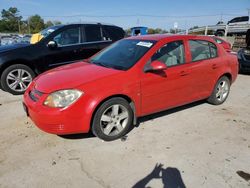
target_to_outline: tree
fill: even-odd
[[[53,20],[53,25],[61,25],[62,24],[61,21],[55,20],[54,22]]]
[[[40,16],[36,14],[37,15],[32,16],[28,18],[28,21],[30,28],[31,33],[37,33],[44,29],[45,27],[44,21]]]
[[[152,28],[148,28],[148,34],[155,34],[155,30]]]
[[[148,30],[148,34],[162,34],[167,33],[169,32],[165,30],[160,28],[152,29],[154,28],[149,28]]]
[[[194,29],[198,28],[198,26],[194,26],[189,29]]]
[[[170,33],[175,34],[180,33],[178,32],[183,32],[183,30],[181,29],[170,29]]]
[[[59,25],[62,23],[59,21],[52,21],[48,20],[45,24],[45,28],[47,28],[55,25]]]
[[[46,28],[50,27],[54,25],[52,21],[48,20],[45,24],[45,28]]]
[[[1,12],[1,16],[2,18],[0,25],[0,32],[16,32],[20,30],[21,21],[22,17],[20,16],[19,15],[19,10],[15,7],[11,7],[7,10],[3,9]]]

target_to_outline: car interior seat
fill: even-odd
[[[194,52],[192,52],[192,60],[194,61],[203,60],[201,59],[206,59],[210,58],[210,53],[206,47],[202,46],[200,46],[196,48]]]
[[[176,46],[174,45],[168,44],[168,45],[162,48],[161,48],[160,52],[162,55],[159,59],[159,61],[161,61],[167,65],[167,66],[171,66],[179,64],[178,63],[177,57],[174,53],[175,48],[176,50]]]

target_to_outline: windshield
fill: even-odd
[[[45,29],[40,32],[44,39],[46,37],[53,32],[63,26],[61,25],[55,25],[57,26],[52,26]]]
[[[123,70],[127,70],[133,66],[152,46],[156,43],[156,41],[142,40],[133,40],[125,39],[117,42],[108,47],[104,50],[90,59],[90,62],[98,65],[116,69]]]

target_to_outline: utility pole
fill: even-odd
[[[18,20],[18,25],[19,35],[21,33],[20,22],[19,18]]]
[[[31,33],[30,28],[30,21],[28,17],[27,21],[28,25],[28,29],[29,35]]]
[[[139,18],[137,18],[137,24],[136,22],[137,26],[139,26],[140,22]]]
[[[223,13],[221,12],[220,19],[221,23],[223,19]]]

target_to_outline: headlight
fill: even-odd
[[[44,102],[44,105],[51,107],[60,108],[66,107],[70,105],[79,99],[83,92],[78,90],[71,89],[69,90],[62,90],[54,92],[49,95]]]

